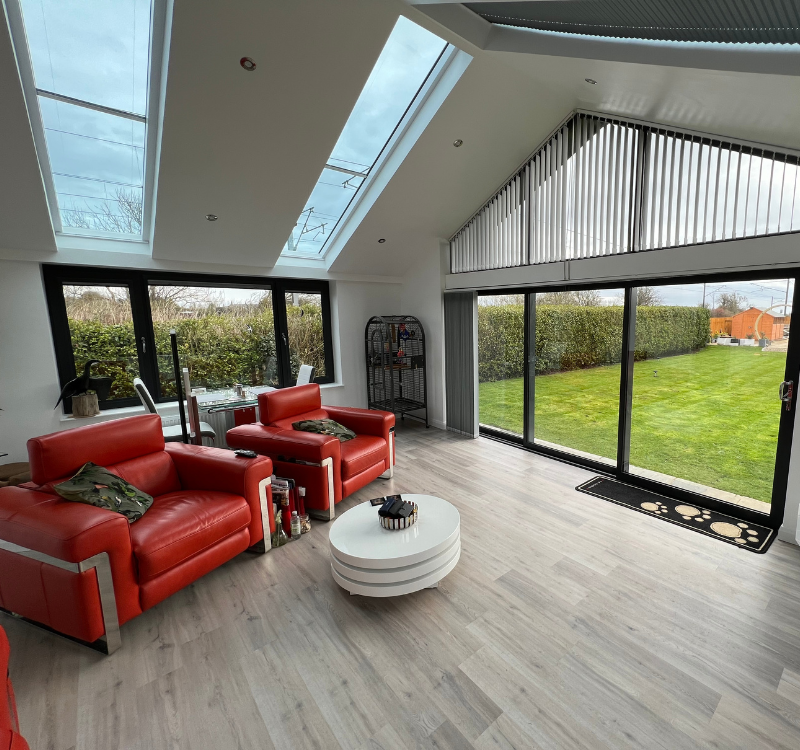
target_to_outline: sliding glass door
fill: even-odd
[[[530,333],[534,341],[535,373],[529,399],[533,406],[533,441],[535,445],[563,451],[614,466],[617,458],[617,433],[619,410],[620,365],[622,354],[624,307],[624,289],[595,289],[537,293],[531,296],[535,299],[535,315],[530,319],[536,334]]]
[[[478,297],[479,404],[481,431],[684,500],[777,526],[783,515],[800,355],[799,346],[789,338],[796,283],[794,275],[759,279],[730,275],[634,286],[516,290],[520,293]]]
[[[479,388],[479,420],[482,425],[516,436],[522,436],[524,419],[524,385],[523,374],[524,358],[525,296],[520,294],[478,296],[478,366]]]
[[[633,474],[768,514],[772,500],[781,413],[778,388],[785,377],[791,315],[792,278],[703,284],[679,284],[638,288],[635,295],[635,359],[632,394],[629,471]]]

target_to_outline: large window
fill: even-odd
[[[192,386],[223,390],[239,383],[252,386],[265,385],[280,387],[294,385],[301,363],[315,366],[315,382],[324,383],[334,380],[328,282],[157,273],[44,265],[44,275],[61,385],[75,377],[89,360],[97,360],[91,375],[111,378],[107,396],[101,400],[101,409],[139,404],[132,383],[134,377],[141,376],[156,401],[174,400],[176,391],[169,331],[176,330],[180,365],[189,369]]]
[[[447,46],[443,40],[404,17],[400,17],[382,51],[283,251],[287,255],[319,256],[323,251],[334,229],[346,211],[355,195],[367,179],[389,140],[416,100],[420,90]]]
[[[782,271],[771,275],[735,274],[613,286],[518,289],[478,297],[479,422],[482,432],[676,498],[690,505],[698,504],[759,522],[781,523],[784,508],[800,360],[800,345],[790,338],[797,273]]]
[[[28,79],[29,106],[34,113],[38,102],[39,118],[32,124],[42,158],[46,186],[58,209],[53,221],[59,231],[135,240],[142,237],[147,219],[146,172],[153,170],[147,159],[148,149],[151,92],[160,66],[161,39],[154,36],[154,18],[162,19],[164,3],[160,0],[84,0],[75,3],[64,0],[9,0],[9,16],[24,80]]]

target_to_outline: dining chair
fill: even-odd
[[[139,398],[147,411],[153,414],[158,414],[154,401],[146,386],[142,380],[138,377],[133,379],[133,384]],[[181,442],[183,438],[182,426],[178,425],[166,426],[162,427],[165,442]],[[199,433],[202,438],[210,438],[212,442],[216,442],[216,433],[212,426],[205,422],[199,422]]]
[[[315,367],[311,365],[301,364],[296,382],[296,385],[306,385],[312,382],[315,374]]]

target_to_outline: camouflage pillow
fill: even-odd
[[[123,479],[104,468],[89,461],[69,480],[54,486],[54,490],[65,500],[84,503],[116,512],[125,516],[130,523],[140,519],[153,503],[153,497],[139,490]]]
[[[342,442],[350,440],[356,437],[356,433],[331,419],[320,419],[318,420],[304,420],[291,424],[295,430],[328,435],[335,436]]]

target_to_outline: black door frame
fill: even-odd
[[[597,283],[573,282],[552,286],[533,286],[479,290],[479,296],[524,294],[524,377],[523,435],[480,424],[480,434],[518,446],[526,450],[594,471],[693,505],[698,505],[741,518],[745,521],[769,526],[776,529],[782,524],[785,508],[791,448],[800,373],[800,333],[789,338],[784,380],[794,380],[795,385],[789,411],[783,408],[776,395],[776,407],[781,409],[775,464],[771,509],[768,515],[755,510],[629,473],[629,455],[633,384],[633,366],[635,335],[635,289],[642,286],[665,286],[673,284],[721,283],[789,278],[793,279],[792,314],[800,301],[798,286],[800,266],[765,271],[749,271],[646,278]],[[535,340],[535,309],[534,294],[546,292],[615,289],[623,288],[625,296],[617,458],[615,466],[534,442],[535,352],[529,343]]]

